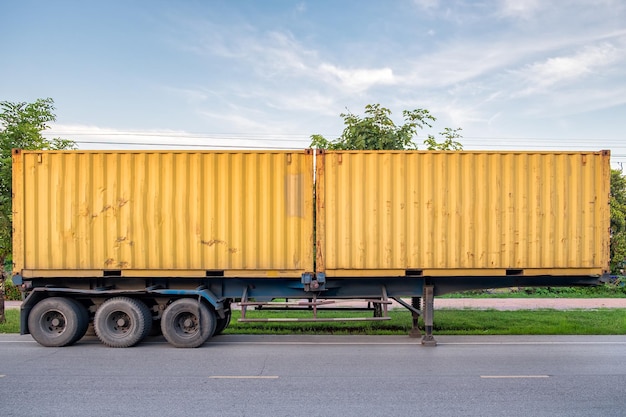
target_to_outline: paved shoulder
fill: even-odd
[[[626,298],[507,298],[461,298],[457,299],[447,298],[435,298],[435,309],[493,309],[500,310],[545,309],[569,310],[576,309],[626,308]]]

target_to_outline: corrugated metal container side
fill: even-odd
[[[317,268],[329,276],[396,275],[454,276],[477,275],[576,275],[601,274],[609,269],[609,185],[610,177],[609,152],[398,152],[388,151],[354,152],[328,151],[319,156],[317,162],[318,233]]]
[[[140,275],[204,276],[207,271],[224,271],[224,275],[299,276],[302,272],[313,272],[313,156],[308,152],[262,151],[258,152],[116,151],[14,151],[14,272],[32,276],[68,274],[85,275],[101,274],[105,270],[121,270],[123,275]]]

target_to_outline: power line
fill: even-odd
[[[115,146],[167,147],[176,148],[235,149],[277,149],[294,150],[306,148],[310,142],[310,138],[303,135],[290,133],[270,134],[232,133],[193,133],[171,132],[133,132],[129,131],[103,132],[86,132],[69,130],[43,132],[46,136],[69,135],[92,137],[123,137],[167,138],[171,141],[161,142],[151,142],[108,140],[74,140],[77,144]],[[617,139],[553,138],[467,136],[460,138],[466,150],[562,150],[566,148],[570,150],[584,148],[592,150],[618,148],[611,156],[614,163],[626,158],[623,142]],[[221,143],[173,143],[170,139],[186,139],[208,141],[218,141]],[[223,141],[239,141],[245,143],[227,144]],[[277,143],[288,143],[291,145],[273,145]],[[419,147],[421,137],[415,139]],[[565,146],[562,142],[567,141]]]
[[[234,149],[297,149],[301,149],[304,147],[288,147],[266,146],[259,146],[253,145],[249,146],[245,145],[227,145],[221,144],[217,145],[213,144],[188,144],[158,143],[130,142],[94,141],[89,141],[75,140],[74,142],[78,144],[92,144],[109,145],[132,146],[148,146],[152,147],[156,146],[163,147],[163,146],[170,147],[181,147],[204,148],[210,148],[221,149],[225,148]]]
[[[560,141],[564,140],[571,141],[617,141],[622,139],[612,138],[600,138],[596,137],[592,138],[575,138],[553,137],[505,137],[483,136],[464,136],[460,139],[469,139],[492,140],[516,140],[547,141]]]
[[[61,130],[59,131],[48,131],[43,134],[47,136],[60,135],[99,136],[130,136],[153,137],[168,137],[202,139],[226,139],[287,141],[296,140],[310,140],[311,134],[286,133],[207,133],[165,132],[125,131],[103,132],[87,132],[79,130]],[[614,138],[581,138],[545,137],[516,137],[472,136],[463,136],[459,139],[493,141],[555,141],[582,142],[587,143],[599,141],[608,142],[617,141],[621,143],[622,139]],[[336,134],[323,134],[324,137],[336,137],[341,136]],[[418,140],[426,136],[422,135],[415,138]]]
[[[299,150],[307,147],[305,146],[280,146],[258,145],[248,145],[240,144],[236,145],[216,144],[192,144],[170,143],[156,143],[134,142],[95,141],[90,141],[76,140],[75,143],[80,144],[116,145],[117,146],[134,146],[157,147],[198,148],[223,149],[271,149],[278,150],[282,149],[287,150]],[[626,154],[618,154],[612,153],[610,157],[617,159],[626,158]],[[515,149],[521,151],[526,151],[528,150]],[[488,149],[478,149],[481,150],[490,150]],[[473,149],[465,149],[468,150],[475,150]]]
[[[566,148],[571,149],[584,147],[590,149],[618,148],[623,149],[622,143],[602,142],[598,139],[590,140],[576,139],[568,140],[566,145],[559,143],[546,143],[546,139],[526,139],[524,143],[513,143],[511,139],[493,138],[482,138],[480,142],[476,143],[468,137],[459,140],[468,139],[463,145],[467,149],[473,148],[482,149],[493,147],[500,149],[552,149],[557,150]],[[288,148],[296,148],[307,147],[311,139],[298,137],[288,138],[278,138],[270,136],[251,136],[247,137],[236,135],[231,135],[219,137],[206,137],[191,135],[173,135],[162,134],[154,135],[144,134],[135,136],[166,138],[194,139],[208,141],[226,141],[259,142],[304,144],[299,146],[293,145]],[[196,143],[152,142],[91,140],[75,139],[75,143],[112,145],[155,146],[214,147],[236,148],[243,146],[254,148],[277,148],[268,144],[261,145],[253,144],[232,144]],[[112,136],[108,134],[85,134],[79,136]],[[115,136],[133,136],[124,134],[116,134]],[[419,146],[421,142],[417,141]]]

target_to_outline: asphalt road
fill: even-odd
[[[544,337],[476,337],[438,336],[438,347],[422,347],[417,340],[402,336],[269,336],[229,335],[216,337],[199,349],[174,349],[161,338],[153,338],[134,348],[122,349],[106,348],[93,338],[87,338],[70,348],[44,348],[33,342],[30,336],[0,335],[0,416],[103,416],[122,415],[145,416],[403,416],[626,416],[626,336]]]

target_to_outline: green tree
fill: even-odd
[[[344,120],[345,127],[340,137],[331,141],[318,134],[312,135],[310,146],[320,149],[339,150],[395,150],[414,149],[418,148],[414,138],[419,130],[431,126],[436,119],[427,109],[403,110],[403,116],[405,123],[399,126],[395,124],[391,118],[391,111],[378,104],[371,104],[365,106],[365,116],[361,117],[350,112],[339,114]],[[461,150],[463,145],[455,139],[461,139],[460,128],[454,129],[447,128],[439,134],[445,139],[439,143],[434,135],[429,135],[424,142],[428,150]]]
[[[611,258],[611,273],[623,275],[624,273],[626,258],[626,176],[622,175],[622,172],[618,170],[611,170],[611,178],[610,191],[611,195],[610,202],[611,232],[610,254]]]
[[[7,264],[10,263],[12,246],[12,149],[28,149],[32,150],[55,149],[68,149],[75,148],[75,143],[69,140],[57,138],[47,139],[41,133],[50,128],[49,123],[56,121],[54,102],[50,97],[45,99],[37,99],[34,103],[0,101],[0,266],[2,274],[0,280],[3,284]],[[4,321],[4,301],[3,294],[0,294],[0,322]]]

